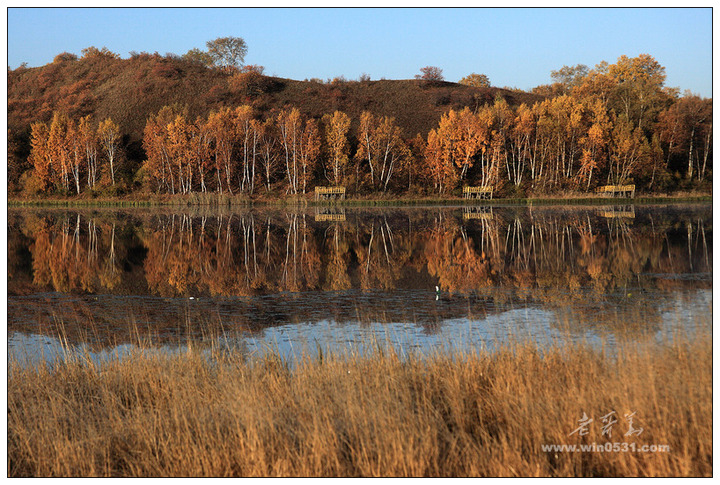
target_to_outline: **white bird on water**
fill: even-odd
[[[436,286],[436,301],[442,300],[443,301],[448,302],[452,302],[452,297],[448,294],[444,294],[441,299],[440,297],[441,295],[441,291],[439,287],[440,286]]]

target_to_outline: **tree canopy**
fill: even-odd
[[[487,88],[491,87],[490,81],[487,75],[483,74],[472,73],[472,74],[466,76],[459,81],[459,84],[476,87],[485,87]]]
[[[416,80],[417,79],[428,81],[443,81],[444,77],[442,74],[442,69],[435,66],[427,66],[420,69],[421,73],[415,76]]]
[[[247,44],[241,37],[221,37],[206,43],[208,49],[208,53],[216,66],[224,68],[234,67],[238,68],[243,65],[245,56],[247,53]]]
[[[210,67],[213,63],[213,58],[209,53],[198,48],[193,48],[183,55],[183,59],[199,63]]]

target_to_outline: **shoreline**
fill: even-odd
[[[68,198],[34,199],[7,198],[7,208],[40,207],[118,207],[122,208],[139,207],[198,207],[202,206],[221,207],[328,207],[384,207],[449,206],[492,206],[579,205],[601,206],[614,205],[711,202],[712,194],[690,194],[667,196],[653,196],[629,198],[589,197],[555,197],[474,199],[439,197],[380,199],[353,198],[340,200],[327,200],[319,201],[300,196],[281,199],[253,199],[243,196],[232,196],[213,194],[200,194],[165,196],[156,196],[143,199],[132,199],[119,197],[86,199]]]

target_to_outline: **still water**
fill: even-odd
[[[17,359],[35,361],[63,356],[64,349],[80,349],[96,359],[132,351],[137,340],[165,352],[183,351],[188,345],[213,350],[229,348],[255,355],[271,349],[287,357],[324,352],[361,351],[385,343],[402,352],[427,352],[446,349],[489,349],[511,338],[532,339],[542,346],[569,339],[610,344],[627,340],[657,339],[679,330],[688,331],[710,322],[712,311],[712,204],[588,207],[431,207],[394,209],[346,208],[275,209],[99,210],[8,209],[8,352]]]

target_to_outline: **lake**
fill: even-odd
[[[139,340],[163,352],[183,351],[190,345],[207,349],[234,349],[253,355],[272,349],[291,359],[305,353],[359,351],[389,343],[401,352],[429,352],[446,349],[490,349],[510,339],[530,339],[546,346],[564,338],[613,345],[619,342],[653,340],[710,323],[712,312],[712,204],[579,206],[480,206],[393,208],[238,208],[138,209],[8,209],[8,353],[16,359],[37,362],[63,355],[64,350],[81,350],[97,360],[132,351]]]

